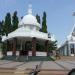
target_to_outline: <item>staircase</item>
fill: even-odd
[[[28,70],[16,69],[16,72],[15,70],[14,75],[30,75],[28,74],[32,71],[30,70]]]
[[[33,72],[34,73],[33,69],[6,69],[2,68],[4,69],[0,69],[0,75],[33,75],[31,73]],[[39,75],[67,75],[69,71],[59,70],[41,70],[36,74]]]
[[[15,69],[13,68],[14,69],[10,68],[0,68],[0,75],[14,75]]]
[[[40,75],[67,75],[69,73],[66,71],[41,71],[37,74]]]
[[[27,70],[17,69],[3,69],[5,68],[2,69],[1,67],[0,71],[0,75],[30,75],[28,74],[32,71],[31,70]]]

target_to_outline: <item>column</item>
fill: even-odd
[[[64,53],[65,57],[67,55],[66,52],[66,44],[65,46]]]
[[[24,50],[22,48],[22,39],[20,42],[20,50]]]
[[[7,39],[6,44],[5,56],[6,54],[7,56],[7,52],[9,51],[9,41]]]
[[[32,38],[32,56],[36,56],[36,38],[34,38],[36,37]]]
[[[69,53],[68,43],[66,44],[67,48],[67,55],[68,57]]]
[[[68,55],[71,56],[71,54],[70,43],[68,43]]]
[[[74,57],[75,55],[75,42],[74,44]]]
[[[45,43],[45,51],[47,52],[47,56],[49,56],[48,45],[48,40],[46,40]]]
[[[12,55],[15,56],[16,54],[16,47],[17,39],[15,37],[13,40],[13,48]]]
[[[9,51],[9,41],[7,39],[7,51]]]

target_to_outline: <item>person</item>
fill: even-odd
[[[71,70],[68,74],[69,75],[75,75],[75,68]]]

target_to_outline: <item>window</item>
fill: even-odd
[[[72,54],[74,54],[74,44],[70,44],[71,55]]]

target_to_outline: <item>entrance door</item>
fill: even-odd
[[[70,44],[71,56],[74,56],[74,44]]]
[[[21,56],[27,56],[28,55],[28,51],[21,50],[20,53]]]

